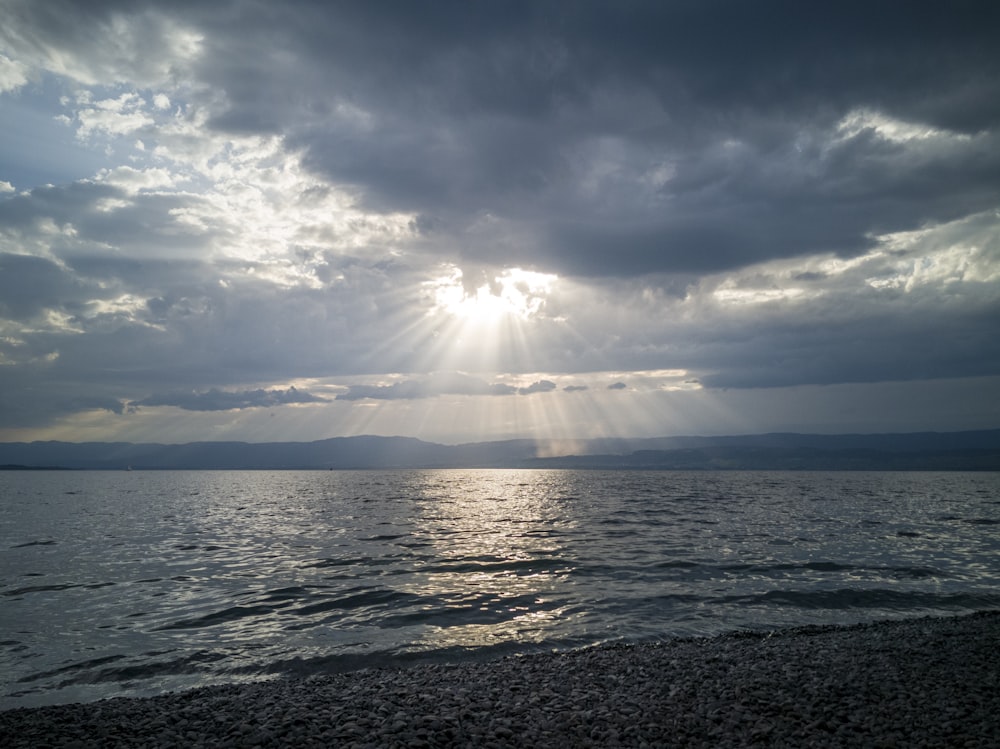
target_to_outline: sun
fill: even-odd
[[[558,279],[555,275],[515,268],[491,269],[480,266],[460,266],[448,263],[442,266],[436,275],[423,283],[421,297],[425,305],[425,314],[409,321],[399,339],[407,341],[408,350],[419,351],[418,360],[421,371],[457,371],[481,373],[538,371],[538,362],[544,355],[550,322],[545,310]]]
[[[529,271],[518,268],[510,268],[497,273],[481,271],[473,276],[466,276],[460,268],[451,266],[447,273],[428,283],[433,288],[434,310],[460,320],[468,326],[496,326],[505,321],[522,321],[537,316],[543,309],[548,295],[557,279],[556,275]]]

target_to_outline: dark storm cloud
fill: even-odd
[[[918,145],[896,145],[868,130],[815,154],[798,154],[792,146],[779,152],[760,152],[752,144],[735,148],[723,170],[688,159],[678,160],[676,183],[662,189],[663,209],[640,216],[582,216],[556,219],[549,224],[547,247],[560,265],[586,275],[637,275],[654,271],[701,273],[737,268],[762,260],[820,253],[855,255],[876,246],[874,235],[912,229],[928,223],[947,222],[991,208],[1000,200],[1000,139],[983,135],[949,152]]]
[[[5,230],[17,237],[35,235],[48,224],[63,232],[63,236],[49,234],[45,239],[50,248],[65,255],[79,254],[79,249],[65,249],[80,242],[93,242],[105,247],[130,248],[140,245],[147,260],[166,255],[176,257],[183,255],[194,256],[202,254],[210,240],[225,230],[224,226],[196,226],[179,224],[175,218],[176,214],[203,206],[205,201],[196,195],[146,193],[130,195],[117,186],[89,181],[80,181],[68,185],[39,187],[27,192],[0,198],[0,230]]]
[[[128,404],[129,409],[147,406],[172,406],[191,411],[213,411],[236,410],[251,408],[265,408],[293,404],[328,402],[328,399],[311,394],[306,391],[291,387],[285,390],[275,389],[270,390],[260,389],[244,391],[225,391],[214,389],[200,393],[177,393],[154,395]]]
[[[745,329],[728,340],[719,340],[709,347],[701,345],[702,354],[691,353],[708,374],[700,378],[705,387],[722,388],[777,387],[804,383],[826,385],[837,383],[924,380],[993,375],[1000,371],[1000,346],[996,342],[997,309],[957,313],[942,311],[936,316],[872,316],[836,326],[819,327],[817,320],[788,321],[751,332]],[[727,365],[734,358],[741,362],[738,368]]]
[[[353,184],[369,208],[419,212],[432,246],[455,244],[466,261],[502,260],[566,274],[597,276],[737,268],[757,261],[827,251],[851,256],[871,246],[871,234],[903,230],[985,209],[1000,200],[1000,149],[991,133],[1000,121],[1000,58],[992,48],[1000,11],[988,3],[714,3],[540,3],[517,4],[439,3],[420,5],[298,3],[241,17],[241,34],[222,34],[214,12],[201,18],[215,33],[202,61],[204,78],[227,92],[228,109],[213,121],[218,129],[282,132],[291,146],[304,148],[305,164],[333,180]],[[870,128],[838,137],[837,123],[863,110],[971,137],[945,153],[923,142],[893,142]],[[498,234],[462,241],[485,214],[523,241],[506,243]],[[664,167],[662,184],[648,179],[657,163]],[[250,57],[252,47],[271,52]]]
[[[32,228],[41,220],[50,220],[59,227],[70,223],[80,215],[92,212],[98,200],[121,197],[121,191],[111,185],[102,185],[87,181],[82,181],[60,186],[48,185],[36,188],[32,191],[0,197],[0,228],[21,232]]]
[[[94,290],[85,288],[83,284],[66,272],[51,260],[27,255],[0,254],[0,317],[29,319],[46,307],[46,303],[57,299],[67,304],[89,298]]]
[[[122,415],[128,410],[126,402],[114,396],[115,387],[90,387],[90,395],[86,391],[88,386],[72,381],[54,381],[45,375],[44,370],[35,369],[20,376],[0,373],[0,412],[3,416],[3,427],[37,426],[52,423],[69,414],[97,410]]]

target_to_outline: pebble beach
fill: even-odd
[[[738,747],[747,746],[994,747],[1000,735],[1000,612],[992,611],[951,618],[924,618],[841,627],[823,626],[591,648],[572,652],[510,657],[490,662],[371,669],[304,679],[208,687],[147,698],[114,698],[92,703],[14,709],[0,713],[0,745],[7,747],[332,747],[615,747]]]

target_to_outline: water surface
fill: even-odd
[[[1000,473],[642,472],[474,470],[340,472],[1,472],[0,484],[0,707],[147,694],[202,684],[432,659],[457,660],[510,653],[816,623],[843,623],[1000,607]]]

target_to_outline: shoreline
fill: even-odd
[[[646,644],[604,646],[562,653],[513,656],[491,661],[370,669],[307,678],[212,686],[142,698],[118,697],[97,701],[0,711],[0,744],[6,747],[73,746],[327,746],[350,747],[535,746],[555,747],[656,746],[953,746],[992,746],[1000,730],[1000,611],[983,611],[959,616],[880,621],[850,626],[808,626],[770,632],[738,632],[706,638],[686,638]]]

